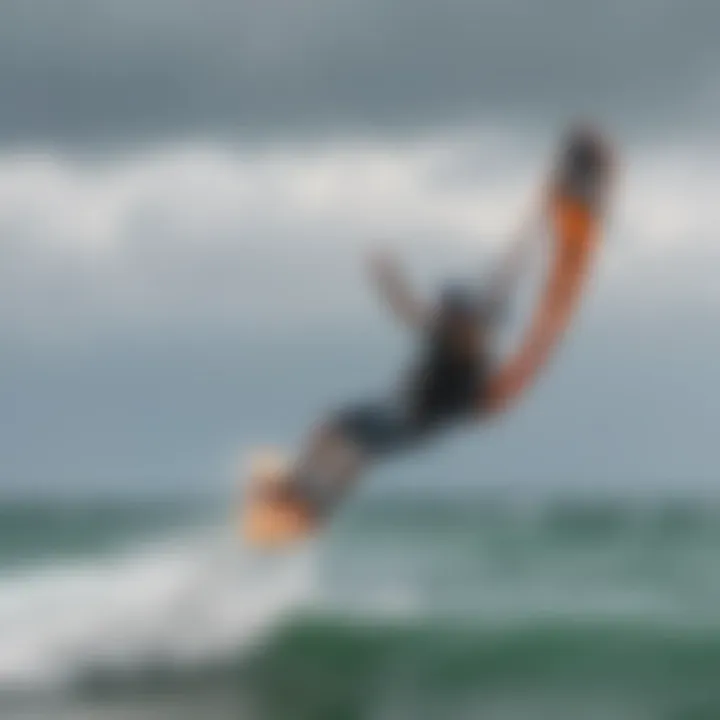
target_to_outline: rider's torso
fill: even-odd
[[[473,353],[458,353],[441,335],[434,333],[427,338],[427,345],[423,356],[411,375],[409,391],[410,401],[416,418],[423,423],[431,423],[454,418],[472,411],[477,407],[487,375],[487,361],[481,350]]]

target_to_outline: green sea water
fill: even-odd
[[[472,718],[574,720],[697,720],[720,717],[720,505],[709,499],[539,496],[530,500],[510,494],[458,492],[435,495],[407,492],[353,502],[318,543],[283,556],[257,555],[240,546],[212,506],[119,503],[55,508],[29,504],[4,506],[0,512],[0,706],[3,718],[251,719],[275,720]]]

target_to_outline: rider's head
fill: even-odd
[[[441,288],[440,297],[440,310],[443,317],[452,318],[465,319],[473,321],[479,317],[479,298],[477,293],[463,284],[456,282],[448,282]]]
[[[442,287],[439,300],[438,315],[439,324],[444,334],[458,350],[470,350],[477,347],[485,338],[492,322],[492,315],[490,305],[476,290],[460,283],[448,283]]]

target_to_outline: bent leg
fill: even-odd
[[[352,486],[361,471],[376,459],[401,450],[422,436],[422,431],[401,409],[391,403],[369,403],[348,408],[332,416],[313,433],[305,450],[300,457],[293,475],[292,489],[297,498],[309,505],[311,512],[322,517],[338,504]]]
[[[310,508],[314,515],[323,516],[335,507],[345,495],[369,460],[356,445],[335,426],[327,425],[318,429],[311,438],[306,449],[300,457],[293,473],[293,490]]]

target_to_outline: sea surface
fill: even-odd
[[[700,498],[553,494],[458,490],[446,493],[403,491],[353,500],[321,539],[290,553],[261,554],[242,546],[227,519],[227,508],[199,502],[123,502],[6,503],[0,510],[0,716],[5,720],[31,718],[61,720],[257,719],[262,720],[388,719],[709,720],[720,716],[720,501]]]

